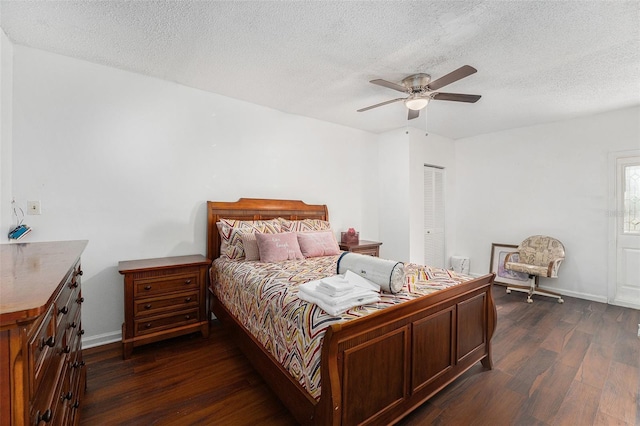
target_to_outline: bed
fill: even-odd
[[[207,202],[207,257],[215,260],[210,273],[209,308],[224,325],[233,328],[239,347],[300,424],[331,425],[374,424],[392,424],[408,414],[478,362],[488,369],[492,368],[490,341],[496,326],[496,310],[491,291],[494,274],[460,280],[454,285],[417,297],[408,291],[404,292],[407,298],[383,307],[369,306],[349,311],[339,318],[332,318],[307,303],[296,299],[294,290],[273,297],[306,318],[314,318],[314,326],[323,325],[313,331],[318,338],[310,347],[317,357],[315,361],[304,360],[296,356],[297,362],[283,363],[282,350],[275,349],[265,338],[249,331],[251,319],[240,318],[239,310],[223,293],[222,282],[229,279],[225,268],[243,268],[247,265],[230,265],[220,256],[222,240],[216,224],[222,219],[249,221],[261,221],[280,218],[291,221],[317,220],[328,221],[327,205],[310,205],[294,200],[242,199],[235,202]],[[322,274],[334,268],[335,257],[315,260],[320,265],[310,264],[315,274]],[[301,377],[295,372],[306,362],[315,362],[310,369],[317,380]],[[295,290],[297,273],[293,273],[284,280],[292,281]],[[425,274],[424,269],[412,269],[417,274]],[[271,282],[271,278],[257,278],[258,281]],[[399,293],[394,299],[403,299]]]

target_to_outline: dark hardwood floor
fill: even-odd
[[[495,286],[494,291],[498,312],[498,326],[493,339],[493,370],[485,370],[478,364],[398,424],[406,426],[427,425],[640,425],[640,339],[638,335],[640,311],[566,297],[563,305],[550,298],[534,295],[534,304],[527,304],[523,293],[505,294],[504,287]],[[88,371],[88,388],[81,412],[81,425],[295,425],[295,421],[232,342],[231,337],[219,324],[213,323],[208,340],[196,334],[137,348],[129,360],[122,360],[120,343],[84,350]]]

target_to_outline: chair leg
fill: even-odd
[[[531,297],[534,293],[535,287],[535,281],[532,276],[530,279],[530,283],[528,286],[514,285],[509,285],[506,290],[506,293],[510,294],[512,292],[510,291],[515,291],[527,293],[527,303],[533,303],[533,301]]]
[[[511,293],[511,291],[517,291],[527,293],[527,303],[533,303],[532,295],[541,295],[551,297],[558,299],[558,303],[564,303],[562,296],[558,293],[546,290],[542,290],[538,288],[539,276],[530,276],[530,286],[509,285],[506,290],[506,293]]]

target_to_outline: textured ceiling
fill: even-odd
[[[0,25],[12,42],[147,75],[285,111],[377,133],[407,125],[406,108],[401,102],[360,113],[355,110],[403,95],[367,81],[377,78],[398,82],[411,73],[427,72],[435,79],[467,63],[477,68],[478,72],[441,90],[448,92],[483,95],[476,104],[436,101],[428,105],[428,131],[452,138],[456,138],[553,121],[640,104],[640,1],[607,1],[183,1],[0,1]],[[425,129],[425,113],[409,124]]]

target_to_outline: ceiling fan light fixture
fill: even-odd
[[[412,96],[408,98],[404,101],[404,102],[407,108],[408,108],[415,111],[420,110],[427,106],[429,102],[429,98],[426,97]]]

